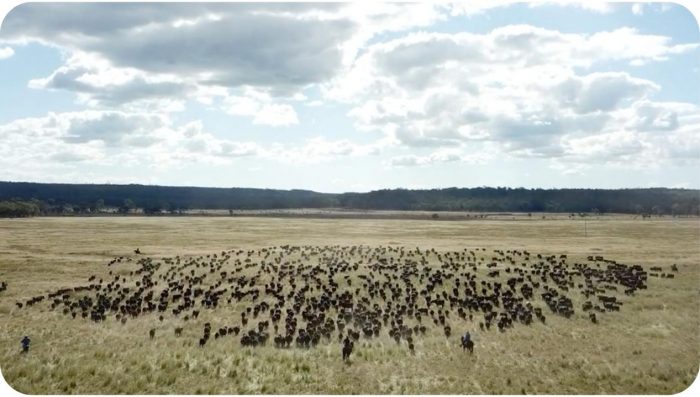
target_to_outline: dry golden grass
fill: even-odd
[[[583,220],[553,219],[442,221],[324,219],[222,218],[42,218],[0,221],[0,280],[8,281],[8,289],[0,294],[0,368],[6,381],[16,390],[29,394],[238,393],[355,393],[470,394],[568,393],[613,394],[677,393],[689,386],[697,375],[700,362],[700,226],[697,219],[665,219],[645,220],[616,216],[587,221],[588,237],[584,237]],[[175,338],[171,330],[182,323],[173,317],[159,324],[156,314],[142,316],[123,325],[111,319],[101,324],[69,318],[43,304],[18,311],[13,302],[66,287],[85,284],[88,274],[106,275],[105,263],[115,256],[131,254],[137,246],[148,256],[201,255],[237,248],[254,248],[282,245],[398,245],[446,250],[481,247],[491,249],[525,249],[538,254],[567,254],[573,259],[597,254],[628,264],[668,268],[676,262],[680,270],[674,280],[649,278],[649,288],[628,299],[620,312],[603,314],[599,325],[589,323],[579,309],[572,320],[548,316],[547,325],[517,326],[506,332],[476,332],[476,353],[471,357],[459,350],[457,335],[448,341],[436,327],[416,343],[416,354],[412,356],[404,346],[398,346],[383,332],[379,338],[358,343],[349,366],[341,363],[338,343],[322,344],[317,348],[280,350],[273,347],[241,348],[239,338],[227,337],[200,349],[196,342],[203,322],[222,323],[220,311],[203,312],[196,325],[188,324],[182,338]],[[30,354],[20,355],[20,338],[26,334],[33,338]],[[456,333],[475,324],[452,322]],[[158,335],[152,342],[148,337],[148,330],[156,325]]]

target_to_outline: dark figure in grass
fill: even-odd
[[[22,353],[28,353],[30,345],[30,339],[28,336],[24,336],[21,341],[22,347]]]
[[[471,339],[470,333],[467,331],[461,338],[461,343],[464,351],[465,350],[469,350],[470,354],[473,353],[474,344],[472,340]]]
[[[352,352],[353,350],[354,344],[346,335],[346,337],[343,342],[343,346],[342,353],[343,361],[347,361],[349,359]]]

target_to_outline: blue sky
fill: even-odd
[[[357,191],[399,187],[418,188],[491,186],[624,188],[658,186],[700,188],[700,33],[694,16],[682,6],[665,3],[498,4],[457,2],[398,4],[89,4],[23,4],[12,10],[3,21],[0,36],[0,180],[93,183],[117,183],[306,189],[328,192]]]

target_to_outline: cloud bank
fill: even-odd
[[[135,3],[57,4],[23,4],[11,11],[0,29],[0,60],[13,57],[17,48],[33,42],[61,50],[62,64],[46,76],[37,76],[26,83],[30,89],[69,92],[85,110],[18,119],[0,126],[0,155],[5,166],[29,162],[48,164],[140,164],[166,166],[198,162],[226,163],[244,156],[279,162],[319,162],[347,156],[361,157],[393,152],[384,164],[389,167],[429,167],[435,165],[484,163],[499,158],[550,159],[554,167],[579,169],[595,163],[644,168],[698,162],[700,117],[698,104],[656,99],[664,86],[636,71],[649,65],[672,62],[674,58],[698,53],[698,43],[680,43],[667,36],[645,33],[631,26],[586,33],[570,33],[524,24],[508,24],[480,33],[439,31],[435,26],[452,18],[484,14],[493,8],[508,8],[509,0],[475,6],[459,2],[404,4],[139,4]],[[263,144],[254,140],[242,142],[206,132],[205,120],[177,124],[174,120],[194,103],[232,118],[242,118],[253,126],[280,130],[309,127],[303,113],[329,105],[347,108],[347,117],[358,137],[327,138],[324,132],[293,144]],[[590,2],[583,8],[604,15],[620,10],[606,3]],[[640,17],[650,9],[634,3],[627,11]],[[555,1],[535,5],[562,5]]]

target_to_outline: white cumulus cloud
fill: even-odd
[[[13,56],[14,54],[14,50],[10,47],[0,47],[0,60],[9,58]]]
[[[675,44],[668,37],[643,34],[629,27],[590,34],[572,34],[526,25],[507,25],[483,34],[418,32],[371,45],[349,69],[322,87],[326,98],[347,103],[353,107],[349,114],[358,129],[381,132],[408,147],[450,147],[488,142],[496,144],[505,152],[513,156],[550,158],[567,156],[573,142],[588,142],[584,138],[604,132],[612,133],[620,128],[631,131],[672,129],[681,123],[672,110],[665,110],[652,99],[661,87],[653,81],[633,76],[626,71],[588,72],[592,67],[622,61],[662,62],[677,54],[693,51],[698,47],[695,43]],[[410,155],[395,159],[395,165],[418,165],[436,163],[440,158]],[[634,123],[619,123],[622,114],[632,114]],[[609,139],[622,139],[619,133]]]

